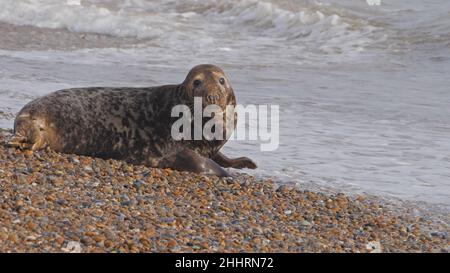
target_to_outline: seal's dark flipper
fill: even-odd
[[[181,151],[174,153],[166,157],[160,162],[159,167],[165,168],[169,168],[181,171],[187,171],[196,173],[201,174],[221,176],[230,176],[229,173],[222,168],[216,163],[212,160],[208,158],[203,157],[195,152],[191,150],[186,149]]]
[[[246,157],[242,157],[236,158],[233,159],[229,158],[220,152],[218,152],[212,159],[221,166],[224,167],[228,167],[240,169],[244,168],[255,169],[257,168],[257,165],[250,159]]]

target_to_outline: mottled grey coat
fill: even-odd
[[[253,168],[257,166],[248,158],[230,159],[218,152],[227,140],[189,140],[177,141],[172,138],[171,133],[172,124],[177,118],[171,117],[172,107],[182,104],[193,108],[194,97],[202,97],[205,105],[216,104],[225,110],[226,105],[236,105],[235,96],[229,80],[220,68],[210,65],[199,65],[192,69],[182,84],[143,88],[119,88],[97,87],[68,89],[57,91],[28,103],[19,113],[15,121],[15,136],[9,143],[14,146],[36,150],[48,147],[59,152],[122,160],[135,164],[142,164],[153,167],[166,167],[183,170],[220,175],[228,175],[216,163],[222,166],[239,168],[246,167]]]

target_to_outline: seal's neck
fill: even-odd
[[[183,85],[185,84],[182,84],[178,85],[175,91],[174,97],[176,102],[177,102],[180,104],[184,104],[189,105],[194,103],[193,99],[190,95],[186,90],[186,87]]]

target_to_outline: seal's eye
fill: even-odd
[[[199,86],[202,82],[203,81],[196,79],[198,80],[194,80],[193,84],[195,88],[196,87]]]
[[[223,77],[219,79],[219,83],[223,85],[225,84],[225,79]]]

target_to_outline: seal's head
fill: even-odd
[[[233,90],[229,79],[225,74],[222,69],[214,65],[208,64],[201,64],[203,65],[198,65],[191,69],[186,78],[182,84],[189,98],[202,97],[203,107],[210,105],[217,105],[223,109],[228,105],[235,105],[236,102]]]

